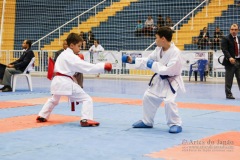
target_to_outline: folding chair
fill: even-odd
[[[16,74],[12,75],[11,80],[12,88],[12,92],[15,92],[16,86],[17,78],[21,76],[25,76],[27,79],[28,84],[30,91],[34,90],[32,88],[32,84],[31,75],[29,73],[34,70],[36,69],[34,67],[35,57],[33,57],[30,62],[26,68],[23,73],[19,74]]]

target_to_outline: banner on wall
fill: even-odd
[[[86,61],[90,63],[90,52],[88,51],[80,51],[80,54],[81,52],[84,56],[84,61]]]
[[[182,51],[181,54],[183,61],[183,70],[188,71],[189,71],[190,67],[190,65],[196,62],[197,60],[202,59],[208,59],[208,52],[206,51]],[[142,58],[143,56],[143,58],[148,56],[148,55],[152,53],[152,51],[122,51],[122,54],[130,55],[132,57],[138,57]],[[134,69],[134,65],[130,64],[127,63],[126,65],[126,69]]]
[[[206,51],[183,51],[182,50],[181,55],[183,62],[183,70],[185,71],[189,71],[190,69],[190,65],[196,62],[197,60],[202,59],[207,59],[208,61],[208,52]]]
[[[213,53],[213,71],[220,72],[225,72],[224,66],[219,63],[218,60],[219,57],[222,56],[221,59],[221,60],[225,57],[221,55],[224,55],[222,51],[219,50],[219,51]]]
[[[125,54],[130,56],[134,58],[143,58],[148,56],[152,51],[122,51],[122,55],[124,55]],[[126,63],[126,69],[135,69],[134,65],[132,64],[130,64]]]
[[[113,70],[114,69],[122,69],[122,63],[121,58],[122,60],[121,52],[115,51],[105,51],[103,52],[93,53],[93,63],[108,62],[112,63]]]

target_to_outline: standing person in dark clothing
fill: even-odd
[[[87,37],[87,44],[89,49],[94,43],[95,38],[93,33],[91,32],[93,31],[89,31]]]
[[[159,28],[164,26],[165,24],[165,22],[162,16],[163,15],[160,15],[158,16],[157,25],[158,30]]]
[[[63,44],[63,48],[59,50],[55,53],[54,60],[55,63],[57,59],[57,58],[63,51],[67,49],[68,45],[67,46],[67,42],[68,41],[64,40],[62,46]]]
[[[167,15],[165,22],[165,26],[172,27],[173,27],[174,23],[173,25],[172,19],[168,16]]]
[[[81,47],[81,50],[88,50],[90,48],[88,48],[86,40],[84,40]]]
[[[224,57],[223,64],[225,67],[225,90],[226,98],[229,99],[235,99],[231,91],[233,80],[234,75],[236,77],[239,89],[240,89],[240,58],[239,47],[240,37],[237,36],[239,28],[237,24],[232,24],[230,28],[230,34],[222,39],[221,46],[222,52],[224,53]]]
[[[86,37],[86,35],[82,30],[79,35],[83,40],[84,40],[88,39]]]
[[[204,27],[202,31],[201,29],[199,36],[198,37],[198,49],[205,49],[203,48],[209,44],[211,44],[209,37],[209,35],[208,28],[206,27]]]
[[[215,48],[216,50],[220,48],[220,46],[221,40],[224,35],[223,33],[218,26],[215,28],[214,34],[213,43],[214,50]]]

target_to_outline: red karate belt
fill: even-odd
[[[59,72],[56,72],[56,76],[64,76],[72,79],[73,81],[73,78],[71,76],[63,74]]]
[[[56,76],[63,76],[71,78],[73,81],[73,78],[71,76],[63,74],[59,72],[56,72]],[[75,111],[75,102],[71,102],[71,111]],[[76,102],[77,105],[80,103]]]

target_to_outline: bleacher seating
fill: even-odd
[[[131,6],[125,8],[122,12],[118,12],[114,17],[110,17],[108,21],[103,23],[97,28],[93,28],[93,32],[104,48],[108,50],[143,50],[147,48],[150,44],[154,42],[155,37],[135,37],[134,30],[138,20],[140,20],[144,23],[148,15],[152,15],[155,25],[157,22],[157,18],[160,13],[165,20],[165,16],[170,16],[174,23],[176,23],[180,20],[193,9],[198,5],[200,5],[198,1],[187,0],[183,2],[176,0],[171,1],[167,0],[152,0],[148,1],[140,0],[139,1],[131,4]],[[187,18],[183,23],[187,21]],[[113,37],[119,37],[117,39]]]
[[[169,15],[175,24],[193,9],[200,4],[200,1],[185,0],[184,2],[176,0],[168,1],[170,0],[147,0],[149,1],[141,0],[137,2],[133,2],[130,6],[126,7],[115,15],[108,18],[107,22],[101,22],[100,26],[92,28],[94,34],[96,39],[100,40],[100,44],[107,50],[143,50],[149,46],[154,41],[155,37],[153,36],[148,37],[144,36],[140,37],[135,37],[134,30],[138,20],[140,20],[144,23],[148,15],[152,16],[156,25],[158,15],[160,15],[164,18]],[[61,0],[57,4],[50,1],[44,0],[41,1],[41,5],[39,5],[33,0],[29,0],[35,2],[33,3],[24,1],[20,3],[16,3],[16,13],[15,36],[15,42],[14,49],[21,49],[21,44],[23,39],[30,39],[35,41],[62,25],[71,19],[75,17],[102,1],[103,0],[96,0],[92,1],[86,0],[82,0],[81,3],[77,0],[72,0],[71,3]],[[219,26],[224,32],[226,34],[231,23],[237,20],[236,17],[230,15],[239,15],[239,8],[233,5],[230,5],[228,11],[223,13],[222,17],[217,18],[213,24],[209,24],[209,29],[212,30],[215,26]],[[55,32],[41,43],[41,47],[45,44],[49,44],[54,39],[59,38],[59,33]],[[69,32],[74,25],[75,27],[78,21],[76,20],[61,29],[61,35],[65,32]],[[95,10],[92,11],[82,16],[80,20],[82,23],[95,13]],[[102,11],[106,6],[110,6],[110,0],[97,7],[97,12]],[[195,44],[186,44],[184,49],[197,49]],[[182,22],[179,26],[180,27],[189,20],[190,16]],[[195,13],[195,14],[202,9],[200,7]],[[114,0],[111,2],[117,2],[121,0]],[[37,49],[37,45],[35,45],[33,49]],[[34,8],[36,12],[32,13]],[[27,21],[23,21],[24,17]],[[25,14],[27,13],[31,13],[33,14]]]
[[[24,39],[29,39],[33,41],[33,42],[46,35],[52,31],[80,14],[102,1],[103,0],[96,0],[92,1],[86,0],[81,0],[81,2],[78,0],[71,0],[71,2],[64,0],[60,0],[56,4],[55,1],[41,0],[41,3],[34,0],[30,0],[28,1],[19,1],[19,3],[16,3],[16,10],[15,33],[15,40],[14,49],[21,49],[21,44]],[[75,20],[61,30],[62,33],[69,31],[72,27],[77,25],[75,24],[79,21]],[[59,36],[58,31],[47,38],[43,43],[48,43]],[[99,6],[97,9],[98,12],[107,6],[112,2],[108,1]],[[81,21],[86,20],[89,16],[94,14],[94,10],[81,17]],[[37,45],[32,47],[37,50]],[[113,0],[114,2],[119,0]]]
[[[230,5],[227,11],[224,11],[221,17],[217,17],[214,23],[209,24],[208,27],[210,32],[214,32],[215,28],[215,27],[219,26],[224,33],[225,35],[229,34],[229,29],[231,24],[235,23],[239,24],[240,7],[238,7],[235,5]]]
[[[144,22],[150,13],[153,17],[156,24],[157,20],[157,16],[160,14],[164,16],[169,15],[175,23],[179,20],[199,4],[199,2],[188,0],[184,3],[177,0],[171,1],[165,0],[161,1],[161,9],[156,9],[159,5],[160,1],[156,0],[147,1],[139,0],[140,2],[132,3],[130,7],[126,7],[122,12],[117,13],[115,17],[110,17],[107,22],[101,23],[100,27],[93,28],[93,33],[95,34],[96,38],[100,40],[105,49],[112,50],[128,49],[141,50],[145,48],[154,41],[154,37],[145,37],[140,39],[135,37],[133,32],[137,21],[140,19]],[[35,41],[49,33],[71,19],[82,13],[101,1],[101,0],[94,1],[82,0],[80,4],[78,0],[74,0],[69,3],[67,1],[61,0],[57,4],[46,0],[42,0],[40,5],[33,3],[24,1],[16,4],[16,10],[15,41],[14,49],[21,49],[21,44],[23,39],[30,39]],[[44,43],[48,43],[59,36],[58,31],[44,40]],[[71,27],[76,26],[77,20],[66,27],[62,28],[62,33],[69,31]],[[97,11],[103,10],[105,7],[110,5],[110,1],[108,1],[99,6]],[[93,15],[94,10],[81,17],[81,21],[85,21],[89,16]],[[32,14],[24,14],[27,13],[31,13],[33,8],[37,11]],[[143,12],[138,13],[134,15],[138,10],[142,10]],[[24,17],[28,21],[23,21]],[[118,39],[114,38],[118,34]],[[180,14],[176,12],[181,10]],[[37,45],[33,48],[36,49]]]
[[[240,11],[240,7],[236,6],[237,2],[237,0],[235,0],[235,4],[231,5],[228,6],[228,10],[227,11],[223,11],[222,15],[220,17],[216,17],[214,23],[209,23],[207,27],[208,27],[209,35],[210,33],[210,38],[213,38],[213,34],[215,30],[216,27],[219,26],[221,30],[224,34],[224,35],[228,35],[229,33],[229,29],[231,25],[231,24],[236,23],[239,25],[240,25],[239,20]],[[196,44],[185,44],[184,50],[193,50],[198,49]],[[211,49],[210,47],[206,47],[205,49]]]

